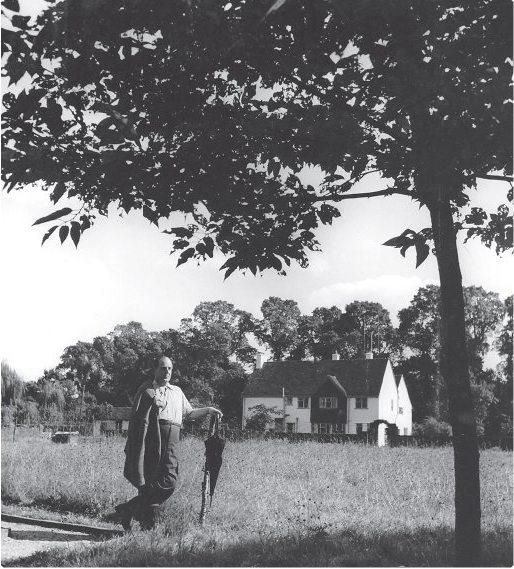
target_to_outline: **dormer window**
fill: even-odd
[[[319,402],[319,408],[329,409],[333,409],[338,407],[337,402],[338,401],[336,397],[320,397]]]

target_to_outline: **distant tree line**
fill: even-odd
[[[66,417],[88,422],[92,418],[108,418],[110,406],[128,406],[142,381],[152,377],[156,360],[163,354],[171,356],[175,364],[173,381],[181,387],[194,405],[218,405],[223,411],[228,422],[235,426],[240,424],[241,396],[259,348],[268,351],[273,359],[330,359],[335,352],[343,359],[363,358],[366,352],[372,352],[375,357],[390,357],[396,372],[404,374],[413,406],[413,419],[419,430],[448,431],[449,414],[447,392],[440,372],[439,288],[431,284],[418,290],[408,307],[398,311],[398,326],[393,325],[388,311],[379,302],[351,301],[343,310],[335,306],[315,308],[309,315],[302,314],[295,301],[271,297],[262,302],[260,319],[224,301],[201,302],[191,316],[182,320],[179,328],[156,332],[146,331],[139,322],[118,325],[106,336],[98,336],[91,342],[80,341],[65,349],[57,366],[45,372],[36,382],[24,382],[6,361],[2,362],[2,420],[4,424],[14,422],[60,422]],[[475,286],[465,288],[467,341],[475,406],[480,434],[499,436],[512,434],[512,296],[502,302],[497,294]],[[501,361],[495,369],[485,368],[484,361],[491,348],[497,352]]]

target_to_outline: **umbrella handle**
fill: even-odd
[[[214,432],[215,428],[217,424],[217,417],[215,416],[211,416],[210,419],[209,432],[209,436],[212,436]]]

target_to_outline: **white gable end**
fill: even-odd
[[[384,420],[390,423],[395,423],[396,421],[398,408],[398,394],[396,384],[392,367],[389,361],[388,362],[385,371],[379,395],[378,408],[378,419]]]

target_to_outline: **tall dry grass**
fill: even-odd
[[[197,524],[200,506],[204,443],[196,438],[182,441],[179,486],[167,505],[165,522],[154,531],[145,533],[139,531],[84,551],[70,554],[46,554],[33,560],[34,565],[72,566],[318,566],[450,566],[453,559],[453,454],[451,449],[383,448],[351,444],[289,443],[285,441],[251,441],[228,444],[213,503],[203,526]],[[123,439],[104,439],[100,442],[85,441],[75,446],[54,444],[49,441],[26,440],[16,444],[4,443],[2,449],[2,496],[6,501],[35,504],[102,517],[115,504],[132,496],[135,492],[122,476]],[[512,453],[488,449],[481,454],[484,566],[512,566]]]

